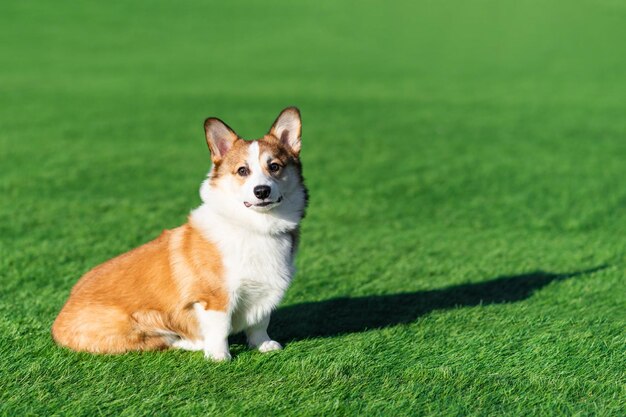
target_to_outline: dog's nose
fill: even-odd
[[[261,185],[254,187],[253,191],[255,196],[260,199],[264,199],[268,197],[270,197],[269,196],[271,192],[271,187],[266,185]]]

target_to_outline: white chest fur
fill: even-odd
[[[287,232],[277,234],[265,233],[258,230],[251,230],[238,224],[224,222],[206,207],[201,207],[192,213],[193,222],[209,240],[217,245],[220,251],[225,271],[226,284],[229,292],[229,312],[231,319],[231,333],[235,333],[259,322],[269,315],[281,300],[290,283],[293,273],[292,236]]]
[[[265,317],[278,305],[289,285],[293,272],[291,257],[291,237],[287,234],[275,236],[268,236],[249,234],[240,234],[221,241],[220,247],[223,251],[227,283],[230,295],[229,302],[232,320],[232,331],[236,332],[259,322]]]

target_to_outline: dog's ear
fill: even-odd
[[[233,144],[238,138],[237,134],[221,120],[216,118],[207,118],[204,123],[205,134],[207,143],[211,153],[211,158],[214,163],[218,163],[225,155],[229,151]]]
[[[295,107],[288,107],[282,111],[272,126],[269,133],[277,138],[297,156],[299,156],[301,148],[301,118],[299,109]]]

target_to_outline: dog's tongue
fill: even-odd
[[[244,202],[244,204],[246,207],[250,207],[252,204],[248,202]]]

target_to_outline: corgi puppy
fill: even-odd
[[[269,337],[267,331],[271,313],[281,300],[294,274],[294,258],[298,243],[299,225],[304,215],[308,197],[302,176],[302,166],[299,158],[301,146],[301,121],[299,109],[292,107],[282,111],[267,134],[261,139],[250,141],[243,140],[221,120],[209,117],[204,124],[206,139],[211,154],[212,166],[200,189],[202,204],[190,213],[187,224],[165,231],[156,239],[90,270],[78,281],[52,327],[52,335],[57,344],[74,350],[96,353],[121,353],[129,351],[174,348],[203,351],[206,358],[217,361],[230,360],[228,335],[245,331],[249,345],[263,352],[282,349],[281,345]]]

